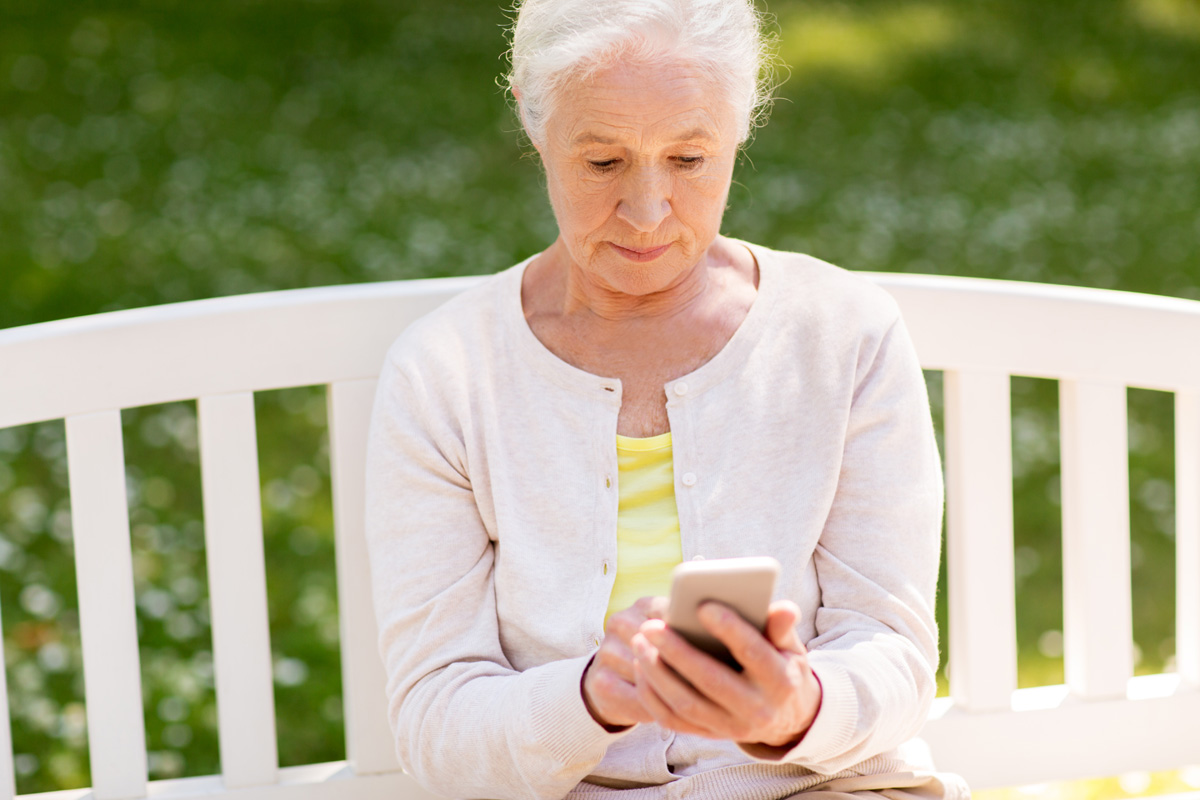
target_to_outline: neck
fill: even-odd
[[[617,291],[590,276],[572,260],[560,239],[552,246],[556,251],[554,261],[557,265],[563,287],[560,312],[567,317],[586,317],[596,322],[611,322],[618,323],[634,320],[665,319],[679,314],[700,300],[711,289],[710,258],[708,251],[690,268],[681,273],[667,286],[648,293],[635,295]]]

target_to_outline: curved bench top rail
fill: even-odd
[[[211,395],[330,383],[335,381],[376,377],[389,345],[408,324],[485,277],[400,281],[281,291],[184,302],[49,322],[0,331],[0,385],[16,387],[16,391],[0,392],[0,428],[59,418],[94,411],[163,403]]]
[[[406,324],[459,292],[486,279],[482,276],[389,282],[262,293],[115,312],[0,331],[0,380],[19,391],[0,393],[0,428],[88,412],[188,399],[207,394],[261,390],[375,377],[389,345]],[[923,363],[929,369],[977,369],[1048,378],[1065,378],[1167,390],[1200,389],[1200,359],[1180,359],[1181,343],[1200,343],[1200,302],[1114,291],[954,277],[863,273],[892,293],[900,303]]]
[[[1198,301],[1119,291],[1021,282],[942,276],[863,273],[891,292],[900,305],[924,367],[937,370],[962,369],[995,370],[1014,375],[1106,383],[1169,391],[1200,388],[1200,359],[1187,357],[1188,347],[1200,346],[1200,305]]]

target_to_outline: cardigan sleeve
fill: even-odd
[[[936,693],[937,635],[934,606],[939,560],[943,494],[942,475],[923,376],[903,321],[897,317],[885,334],[864,344],[858,355],[854,392],[846,425],[843,454],[834,500],[813,555],[822,600],[815,616],[816,636],[808,644],[810,662],[823,687],[822,704],[810,730],[790,752],[758,745],[743,746],[743,751],[758,760],[791,762],[824,774],[833,774],[896,747],[915,736],[922,727]]]
[[[399,762],[418,782],[435,793],[453,797],[546,798],[563,796],[593,769],[617,735],[608,733],[589,716],[581,696],[580,683],[587,657],[550,662],[521,672],[512,668],[499,642],[493,581],[494,548],[474,500],[462,437],[447,406],[420,370],[401,371],[390,354],[380,378],[369,434],[366,481],[366,532],[381,656],[385,665],[387,705]]]

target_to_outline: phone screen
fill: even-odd
[[[732,609],[760,631],[765,631],[767,616],[780,566],[773,557],[749,557],[685,562],[674,569],[667,624],[696,647],[740,672],[742,668],[723,643],[710,634],[700,621],[696,613],[700,605],[709,600],[720,602]]]

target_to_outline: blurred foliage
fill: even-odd
[[[0,0],[0,327],[186,299],[325,284],[496,271],[547,245],[555,228],[536,165],[524,152],[496,78],[503,70],[505,12],[486,0]],[[739,163],[724,229],[732,235],[814,255],[856,269],[952,274],[1096,286],[1200,298],[1200,5],[1194,0],[928,0],[773,0],[789,76],[771,117]],[[82,787],[90,782],[62,422],[0,431],[0,596],[19,791]],[[154,779],[219,770],[194,403],[123,411],[150,769]],[[323,391],[303,387],[257,397],[269,598],[281,764],[344,758]],[[1061,682],[1061,544],[1055,383],[1021,378],[1012,382],[1020,684]],[[1169,669],[1173,651],[1173,437],[1170,395],[1129,392],[1135,634],[1140,672]],[[1191,778],[1129,777],[1087,790],[1097,796],[1182,786]],[[929,375],[938,418],[940,375]]]

